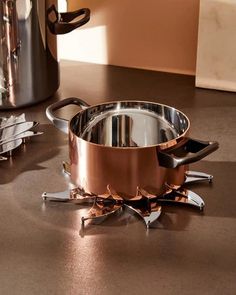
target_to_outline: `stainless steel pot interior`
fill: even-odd
[[[190,124],[186,115],[174,108],[161,104],[138,101],[124,101],[120,102],[113,102],[90,107],[80,112],[71,119],[70,128],[73,133],[80,138],[92,143],[112,147],[145,147],[162,144],[169,141],[176,139],[183,135],[188,131]]]

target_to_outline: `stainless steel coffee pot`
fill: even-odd
[[[0,109],[10,109],[30,105],[41,101],[49,97],[55,93],[59,86],[59,66],[57,56],[57,34],[65,34],[81,26],[89,21],[90,17],[90,10],[87,8],[83,8],[76,11],[59,13],[57,0],[0,0]]]

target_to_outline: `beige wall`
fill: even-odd
[[[101,63],[131,67],[144,68],[165,71],[191,74],[195,74],[196,58],[199,0],[148,0],[144,1],[138,0],[68,0],[69,6],[69,10],[85,7],[91,8],[91,21],[80,29],[64,37],[62,53],[62,58],[66,58]]]

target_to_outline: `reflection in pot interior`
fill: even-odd
[[[159,106],[154,109],[147,109],[143,108],[148,104],[143,104],[142,109],[133,107],[127,108],[126,104],[124,108],[107,110],[99,112],[98,108],[101,108],[103,105],[92,108],[89,112],[83,112],[82,115],[79,114],[72,120],[71,125],[72,131],[79,137],[89,142],[102,145],[116,147],[145,147],[155,145],[175,139],[186,131],[188,127],[188,122],[185,116],[181,113],[172,108],[168,108],[165,106]]]

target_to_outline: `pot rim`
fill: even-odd
[[[167,149],[177,144],[188,132],[190,128],[190,121],[187,115],[181,111],[180,110],[168,105],[162,103],[158,103],[150,101],[138,100],[117,100],[113,101],[110,101],[89,106],[75,114],[69,121],[68,125],[69,127],[69,137],[71,137],[71,134],[77,138],[79,140],[86,143],[87,144],[102,148],[110,149],[125,150],[137,150],[151,148],[159,148],[162,150]],[[109,146],[101,144],[90,142],[80,137],[73,132],[71,126],[72,122],[75,118],[77,116],[85,112],[90,108],[93,108],[99,106],[110,104],[117,104],[119,103],[145,103],[157,105],[169,108],[178,112],[183,115],[186,120],[188,124],[188,125],[185,131],[180,135],[175,138],[168,141],[153,145],[144,146],[138,147],[125,147]]]

